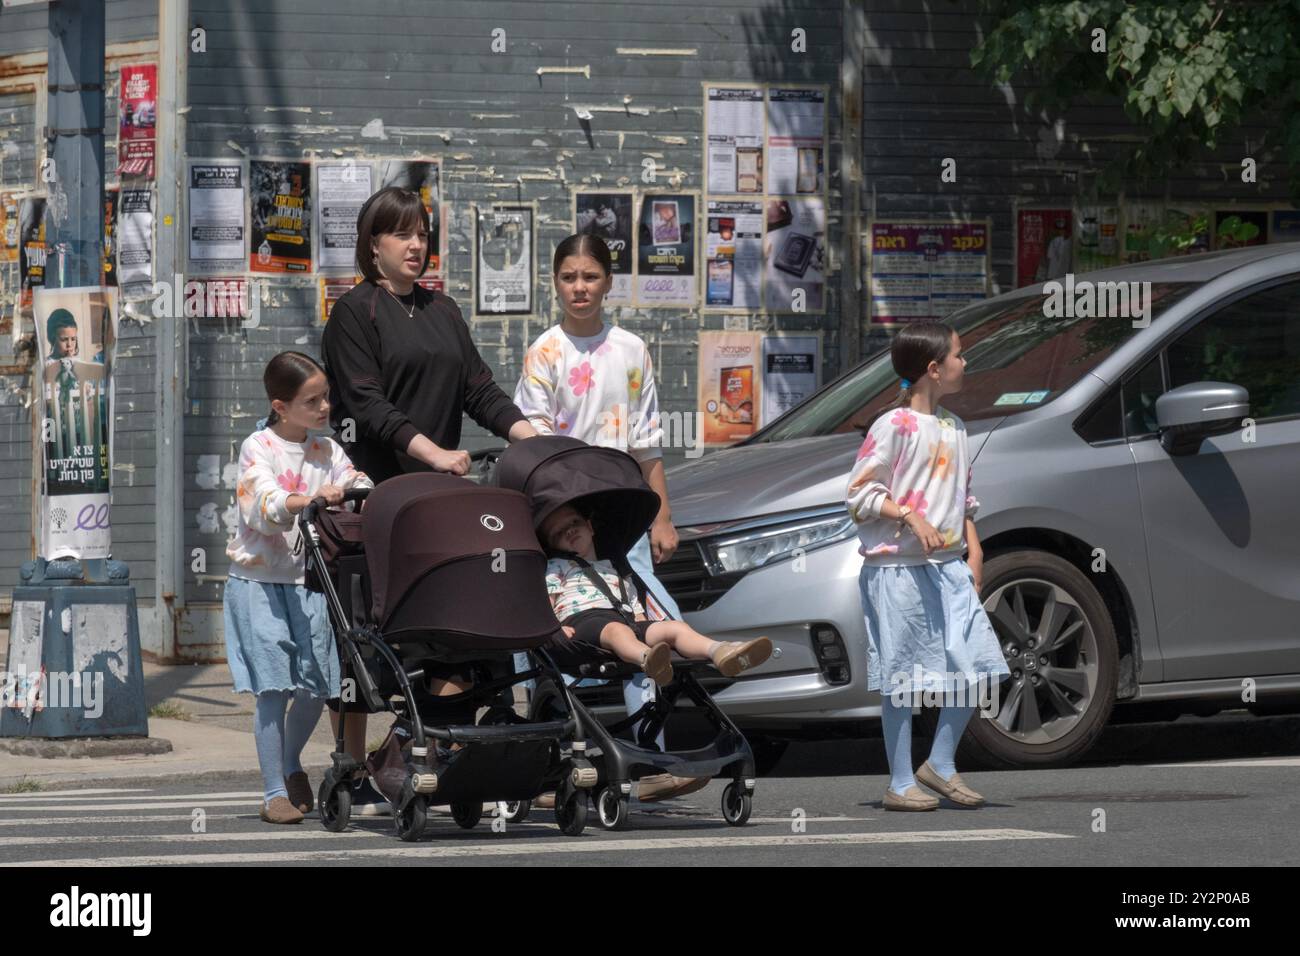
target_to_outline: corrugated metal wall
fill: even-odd
[[[572,232],[572,186],[639,186],[643,159],[654,157],[660,170],[655,188],[702,189],[703,81],[785,81],[831,85],[830,115],[839,116],[840,0],[804,0],[777,5],[738,0],[708,3],[502,2],[459,3],[397,2],[364,9],[341,0],[279,0],[272,14],[252,14],[249,5],[197,0],[193,20],[208,30],[208,53],[190,55],[188,149],[194,157],[436,154],[443,157],[443,198],[451,203],[449,291],[469,316],[471,291],[471,205],[498,201],[538,203],[538,272],[545,278],[555,244]],[[225,467],[266,407],[260,372],[273,353],[286,348],[319,349],[314,289],[275,279],[271,305],[262,307],[260,328],[227,333],[213,327],[191,336],[186,447],[186,549],[205,547],[209,575],[186,584],[188,601],[219,601],[227,527],[213,527],[210,516],[233,506],[229,483],[211,489],[212,455]],[[612,309],[615,320],[648,340],[656,363],[661,401],[669,411],[694,409],[698,332],[723,326],[722,317],[683,310]],[[539,309],[533,319],[475,319],[472,334],[503,387],[512,392],[527,343],[552,322],[550,282],[538,281]],[[782,329],[824,328],[826,368],[837,369],[837,299],[832,276],[829,312],[824,316],[783,316],[767,322]],[[830,209],[838,207],[838,123],[831,126]],[[538,67],[590,67],[590,78],[579,74],[538,75]],[[619,47],[691,50],[690,54],[619,54]],[[466,447],[496,443],[467,421]],[[791,53],[791,29],[807,30],[807,54]],[[492,30],[505,29],[508,53],[491,53]],[[575,105],[594,107],[589,134],[574,114]],[[383,138],[361,136],[361,129],[382,120]],[[838,243],[838,219],[832,214],[828,239]]]

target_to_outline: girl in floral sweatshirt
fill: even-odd
[[[875,418],[860,449],[846,492],[846,505],[857,526],[864,561],[859,583],[869,645],[868,688],[881,691],[883,727],[891,776],[882,806],[890,810],[933,810],[940,801],[916,788],[916,781],[961,806],[978,806],[985,801],[955,773],[955,749],[975,709],[972,699],[1009,672],[979,596],[982,555],[973,519],[979,503],[970,493],[970,464],[964,423],[937,404],[941,397],[961,390],[965,365],[959,335],[943,322],[904,326],[891,343],[893,369],[903,378],[899,398]],[[943,699],[930,758],[913,774],[911,759],[911,708],[925,700]]]
[[[339,664],[324,597],[304,587],[305,559],[297,544],[296,516],[317,496],[337,506],[348,488],[372,488],[369,478],[355,469],[339,445],[327,437],[313,437],[309,431],[328,427],[328,384],[322,368],[307,355],[287,350],[272,358],[262,376],[272,410],[264,426],[243,441],[239,459],[240,474],[236,491],[239,515],[237,532],[227,549],[231,564],[223,601],[227,657],[236,691],[256,694],[255,739],[264,782],[263,820],[272,823],[299,823],[312,808],[312,790],[299,758],[317,723],[326,698],[339,696]]]

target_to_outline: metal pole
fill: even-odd
[[[156,424],[156,568],[155,623],[162,635],[158,658],[169,661],[178,658],[178,640],[185,601],[185,566],[183,504],[183,417],[187,360],[187,336],[183,316],[172,315],[171,306],[157,328],[156,394],[158,401]],[[159,96],[156,167],[158,195],[155,254],[156,277],[168,289],[182,271],[184,240],[181,230],[181,195],[185,164],[189,3],[185,0],[159,0]]]
[[[843,49],[840,75],[842,112],[841,135],[841,190],[842,216],[840,293],[840,361],[838,371],[842,373],[856,366],[859,360],[862,330],[861,295],[862,264],[861,257],[861,200],[863,181],[863,106],[865,14],[860,0],[842,0]]]
[[[97,286],[101,284],[104,160],[104,100],[105,0],[64,0],[50,4],[48,16],[48,101],[47,154],[53,162],[52,178],[48,178],[47,245],[53,252],[52,268],[47,268],[45,283],[52,287]]]

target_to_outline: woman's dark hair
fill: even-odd
[[[913,384],[924,377],[931,362],[942,363],[951,352],[954,329],[944,322],[922,322],[904,326],[895,336],[891,344],[891,361],[894,371],[904,380]],[[908,404],[912,394],[911,387],[900,387],[898,397],[874,414],[866,423],[866,429],[880,416]]]
[[[378,268],[372,244],[380,235],[422,229],[427,235],[431,235],[429,215],[419,195],[412,191],[392,186],[380,190],[371,196],[362,207],[357,221],[356,267],[370,281],[377,282],[383,277]],[[426,251],[420,275],[426,271],[429,257]]]
[[[590,234],[576,234],[568,237],[557,246],[553,260],[553,275],[558,275],[562,261],[571,256],[590,256],[600,264],[607,277],[613,273],[612,255],[604,239]]]
[[[60,329],[70,327],[76,330],[77,324],[73,315],[69,310],[60,308],[53,311],[47,321],[47,337],[50,347],[50,358],[60,357],[58,351],[57,336]]]
[[[291,403],[306,381],[317,373],[324,374],[323,368],[311,357],[303,353],[295,351],[284,351],[273,357],[266,366],[263,377],[264,387],[269,401],[278,400]],[[267,419],[267,426],[275,424],[279,419],[277,413],[272,409]]]

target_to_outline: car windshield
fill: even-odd
[[[978,303],[951,315],[946,321],[958,331],[967,363],[962,391],[942,398],[942,406],[967,422],[1010,415],[1046,404],[1074,384],[1138,331],[1130,319],[1099,317],[1048,318],[1044,314],[1045,295]],[[816,394],[753,436],[747,443],[782,441],[865,429],[876,412],[897,397],[899,380],[886,349]],[[1152,319],[1198,287],[1199,283],[1152,283],[1151,315]]]

